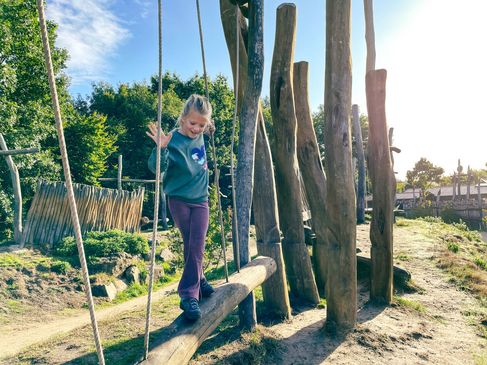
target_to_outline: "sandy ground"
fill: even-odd
[[[326,309],[310,309],[296,312],[291,320],[273,325],[266,325],[265,332],[280,340],[277,351],[266,364],[310,365],[321,364],[484,364],[480,358],[487,360],[487,340],[479,335],[478,328],[472,324],[479,318],[468,314],[480,312],[479,303],[465,292],[458,290],[449,280],[448,276],[435,266],[437,243],[410,228],[396,227],[395,232],[395,256],[401,256],[403,261],[397,262],[411,272],[413,280],[422,290],[416,293],[401,295],[406,299],[422,304],[425,309],[423,313],[403,305],[384,307],[367,304],[368,294],[365,282],[359,286],[359,300],[358,323],[356,330],[344,338],[328,338],[321,329],[326,318]],[[19,331],[0,333],[0,357],[17,352],[28,345],[46,341],[46,333],[52,335],[69,332],[90,322],[86,313],[82,316],[62,319],[45,325],[39,325]],[[200,355],[190,363],[199,365],[212,364],[229,364],[235,362],[227,361],[237,352],[243,349],[234,343],[225,341],[222,345]],[[113,317],[139,309],[146,304],[143,297],[97,312],[98,319]],[[364,255],[368,255],[369,242],[368,237],[369,226],[358,226],[358,244]],[[162,296],[175,288],[171,286],[155,294]]]

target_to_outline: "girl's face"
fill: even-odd
[[[199,113],[193,110],[191,110],[188,115],[187,115],[181,119],[180,127],[180,131],[186,136],[191,138],[195,138],[206,130],[206,127],[208,123],[208,119]]]

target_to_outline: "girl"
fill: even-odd
[[[201,317],[201,313],[198,303],[200,296],[208,297],[215,291],[204,277],[202,263],[206,236],[209,220],[208,195],[208,184],[209,180],[203,132],[214,132],[214,127],[211,120],[212,108],[207,98],[194,94],[188,98],[178,119],[179,127],[166,134],[160,131],[161,163],[161,174],[164,170],[163,191],[167,195],[169,209],[176,225],[180,230],[184,243],[184,270],[178,288],[178,292],[181,299],[180,306],[188,320],[195,320]],[[149,157],[148,166],[152,173],[156,172],[156,146]],[[149,123],[149,132],[145,133],[157,144],[157,127],[155,123]]]

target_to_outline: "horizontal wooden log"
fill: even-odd
[[[127,179],[121,179],[121,182],[128,182],[145,183],[155,183],[156,180],[137,179],[131,179],[125,178]],[[100,178],[97,180],[102,181],[118,181],[118,178]]]
[[[152,365],[158,364],[173,365],[187,364],[197,349],[201,344],[223,320],[250,292],[269,278],[276,270],[276,264],[274,260],[268,257],[260,256],[241,268],[240,273],[235,273],[229,277],[229,282],[215,288],[215,293],[209,298],[201,302],[200,307],[202,314],[202,318],[193,323],[186,321],[181,314],[172,324],[156,334],[152,334],[151,347],[148,358],[139,364]]]
[[[39,148],[26,148],[24,149],[18,149],[10,150],[0,151],[0,156],[8,156],[24,154],[28,154],[35,153],[39,152]]]
[[[393,265],[393,275],[394,287],[399,287],[403,288],[408,287],[408,283],[411,279],[411,273],[408,271],[400,267]],[[371,259],[367,257],[357,255],[357,270],[359,275],[370,276],[371,264]]]

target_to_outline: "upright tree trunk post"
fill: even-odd
[[[253,193],[253,208],[257,240],[257,249],[259,254],[273,258],[277,266],[276,272],[262,284],[264,301],[267,307],[274,315],[286,318],[291,318],[291,311],[286,280],[280,233],[274,176],[271,153],[265,129],[263,114],[259,103],[255,152],[254,180],[258,186]],[[234,81],[236,74],[236,22],[238,21],[240,30],[239,35],[239,101],[242,102],[247,80],[247,67],[248,61],[246,43],[248,32],[246,20],[241,13],[236,17],[235,5],[229,0],[220,0],[220,11],[222,24],[232,66]]]
[[[6,161],[9,168],[12,182],[14,198],[14,239],[17,244],[21,245],[23,228],[22,227],[22,196],[21,192],[20,179],[17,167],[13,161],[11,155],[5,155],[4,157]],[[0,148],[4,151],[8,151],[8,147],[2,134],[0,132]]]
[[[303,180],[306,193],[310,208],[312,220],[312,228],[316,235],[316,240],[313,246],[313,264],[316,283],[320,296],[325,297],[327,261],[328,239],[328,231],[326,219],[326,178],[322,164],[315,132],[313,127],[313,123],[309,106],[308,87],[308,62],[298,62],[294,64],[294,76],[293,81],[296,116],[298,125],[297,138],[297,153],[299,165]]]
[[[117,178],[117,188],[119,191],[122,190],[122,159],[123,159],[122,155],[119,155],[118,157],[118,161]]]
[[[327,219],[330,231],[329,242],[327,282],[326,288],[327,306],[327,316],[325,328],[329,333],[340,332],[349,330],[355,326],[357,313],[356,230],[356,214],[354,184],[351,162],[352,157],[350,117],[351,109],[351,69],[350,26],[351,0],[338,1],[326,0],[326,47],[325,92],[324,108],[326,121],[325,126],[325,170],[328,177],[327,184]]]
[[[250,261],[249,238],[250,219],[254,177],[254,168],[256,125],[259,108],[259,101],[262,85],[264,61],[263,46],[263,0],[250,0],[249,7],[248,76],[247,82],[241,108],[238,153],[238,162],[236,174],[236,200],[239,225],[238,223],[240,258],[240,265],[244,266]],[[251,292],[239,305],[240,320],[241,326],[247,329],[254,329],[256,325],[255,295]]]
[[[468,166],[467,175],[467,188],[466,195],[467,203],[470,199],[470,186],[472,179],[471,171],[470,166]]]
[[[369,122],[369,133],[368,154],[369,172],[372,184],[374,205],[370,231],[372,268],[371,273],[371,300],[391,304],[393,291],[393,209],[395,193],[395,179],[391,161],[385,110],[386,82],[387,70],[374,70],[368,72],[366,76],[366,92]]]
[[[361,224],[365,223],[365,186],[366,182],[365,177],[366,173],[365,160],[365,156],[363,147],[362,132],[360,123],[359,112],[359,108],[357,104],[352,105],[353,132],[356,144],[356,148],[358,167],[358,175],[356,197],[357,213],[357,224]]]
[[[319,302],[319,296],[313,274],[309,254],[304,239],[304,229],[302,215],[302,202],[298,175],[299,170],[296,152],[296,138],[297,122],[295,113],[293,89],[293,57],[296,29],[296,6],[292,4],[282,4],[277,9],[275,43],[272,62],[270,84],[270,98],[276,145],[275,165],[276,169],[276,184],[278,195],[278,204],[280,223],[283,234],[283,250],[287,274],[292,294],[297,297],[315,304]]]
[[[365,34],[367,50],[366,61],[366,72],[371,70],[375,70],[376,55],[375,44],[375,32],[374,28],[373,7],[373,0],[364,0],[365,29]]]

